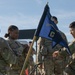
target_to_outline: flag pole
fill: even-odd
[[[50,2],[47,2],[47,6],[49,3]]]
[[[24,75],[25,71],[25,69],[26,69],[28,65],[28,61],[31,54],[33,45],[35,40],[36,40],[36,36],[34,36],[33,39],[32,43],[30,47],[27,55],[22,68],[20,75]]]

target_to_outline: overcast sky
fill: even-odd
[[[50,11],[51,15],[57,16],[58,18],[59,23],[58,24],[59,29],[65,33],[69,42],[70,41],[73,39],[69,32],[69,24],[73,21],[75,21],[75,0],[0,0],[0,28],[1,32],[0,33],[0,37],[3,37],[6,32],[7,34],[7,30],[10,25],[13,24],[17,26],[18,26],[19,29],[30,29],[37,28],[39,22],[43,12],[45,6],[47,2],[49,2],[48,4],[50,8]]]

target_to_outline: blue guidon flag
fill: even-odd
[[[67,52],[71,55],[71,53],[67,43],[62,37],[60,33],[58,32],[59,30],[56,24],[52,21],[52,17],[49,11],[49,8],[48,3],[45,7],[44,11],[40,20],[38,27],[35,32],[35,36],[40,37],[42,37],[50,40],[54,43],[52,43],[52,47],[54,47],[58,44],[62,45],[63,47],[67,48]]]

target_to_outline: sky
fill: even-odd
[[[45,6],[47,3],[47,1],[50,8],[50,12],[52,16],[56,16],[57,17],[59,22],[58,23],[58,28],[63,32],[66,34],[68,41],[72,41],[73,38],[72,37],[70,34],[69,29],[69,24],[74,21],[75,21],[75,0],[0,0],[0,37],[4,37],[5,33],[7,33],[8,28],[10,25],[14,25],[18,26],[19,29],[24,29],[22,30],[27,29],[35,29],[37,28],[41,17]]]

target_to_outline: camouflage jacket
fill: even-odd
[[[48,56],[52,58],[52,56],[53,52],[60,49],[61,48],[63,47],[58,44],[53,48],[52,47],[52,41],[44,38],[41,38],[40,36],[39,40],[38,44],[39,42],[39,48],[38,57],[38,61],[41,61],[42,60],[42,56],[46,56],[47,57]],[[67,39],[64,33],[60,31],[59,31],[63,39],[67,42]]]
[[[23,56],[23,52],[24,48],[19,42],[11,39],[6,40],[8,41],[9,45],[16,56],[17,58],[17,63],[13,64],[11,64],[11,69],[14,70],[19,70],[17,71],[21,70],[22,67],[24,62],[25,57]]]
[[[17,59],[17,57],[16,57],[14,53],[13,55],[13,52],[11,48],[9,46],[7,42],[7,41],[2,38],[0,38],[0,71],[1,73],[5,73],[10,67],[8,66],[11,64],[15,64]]]

